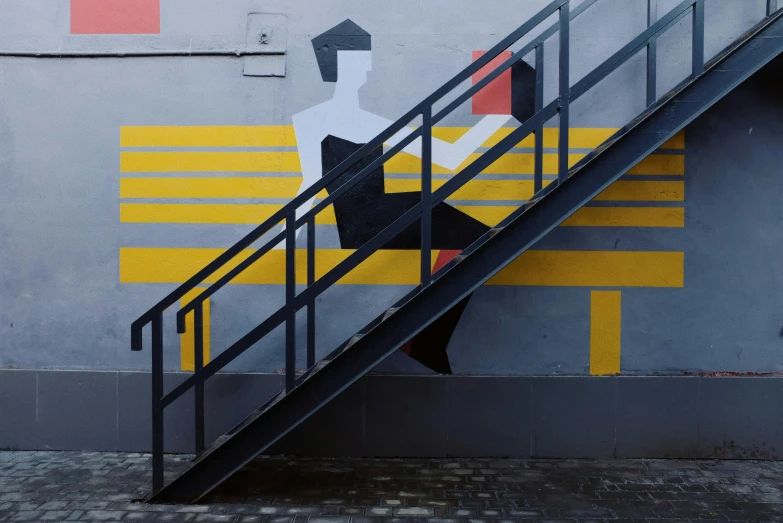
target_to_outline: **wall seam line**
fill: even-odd
[[[529,410],[530,422],[529,453],[529,457],[533,458],[534,448],[535,432],[534,409],[533,392],[534,388],[533,385],[535,377],[531,377],[529,380],[529,391],[528,406]]]
[[[617,415],[618,409],[619,378],[618,375],[613,378],[614,382],[614,410],[613,423],[614,427],[613,436],[613,457],[617,459],[617,431],[618,419]]]
[[[697,381],[696,413],[697,423],[697,451],[700,455],[702,451],[701,426],[701,390],[702,378],[698,376]]]
[[[120,450],[119,449],[119,374],[120,374],[118,370],[115,375],[115,442],[114,446],[116,451]]]
[[[39,389],[40,391],[39,379],[40,371],[36,370],[35,374],[36,378],[35,395],[35,412],[36,440],[37,438],[36,446],[40,448],[41,446],[41,433],[39,415],[39,400],[40,396]]]

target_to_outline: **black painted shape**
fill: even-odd
[[[512,79],[511,102],[511,111],[514,118],[520,122],[524,122],[531,118],[535,113],[536,81],[536,70],[522,59],[512,65],[511,69]]]
[[[449,343],[472,294],[470,294],[436,320],[411,340],[411,347],[408,355],[434,371],[443,374],[453,374],[447,354],[447,348]]]
[[[334,207],[341,247],[345,249],[357,249],[374,237],[420,201],[420,192],[385,193],[383,167],[379,167],[334,202]],[[489,229],[486,225],[445,203],[441,203],[432,209],[432,248],[440,250],[462,250],[472,243]],[[362,146],[330,135],[322,143],[322,160],[323,172],[327,173]],[[420,248],[420,220],[417,220],[382,248],[414,250]],[[334,191],[381,155],[379,148],[326,186],[328,192]]]
[[[420,192],[386,193],[384,186],[384,170],[381,166],[335,201],[334,206],[341,247],[347,249],[358,249],[411,208],[419,202]],[[451,374],[451,369],[446,350],[452,335],[470,297],[468,297],[426,328],[413,339],[409,356],[436,372]],[[432,211],[432,248],[442,250],[463,250],[488,230],[487,226],[445,203],[440,203]],[[322,143],[322,160],[323,174],[327,173],[363,145],[329,135]],[[382,248],[414,250],[420,248],[420,221],[419,219]],[[382,152],[379,148],[325,187],[329,193],[334,191],[380,156]]]
[[[347,19],[336,26],[316,37],[312,41],[313,46],[323,81],[328,82],[336,82],[338,77],[337,58],[337,52],[345,50],[362,51],[371,51],[371,35],[349,19]]]

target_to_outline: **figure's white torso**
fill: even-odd
[[[302,172],[302,183],[297,194],[300,194],[317,182],[323,175],[321,144],[329,135],[359,144],[367,143],[389,127],[393,122],[381,116],[362,110],[359,103],[358,92],[372,66],[369,51],[340,51],[338,55],[338,82],[332,99],[292,116]],[[454,170],[476,149],[508,120],[510,116],[492,115],[486,116],[455,143],[449,143],[434,138],[432,144],[432,159],[435,164]],[[412,129],[404,128],[387,141],[387,145],[395,145],[409,135]],[[421,137],[404,148],[405,152],[421,157]],[[314,196],[297,208],[296,217],[300,218],[311,208],[315,198]]]

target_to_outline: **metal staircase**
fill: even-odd
[[[153,501],[195,502],[277,441],[503,268],[721,98],[783,51],[783,10],[777,10],[776,0],[766,0],[767,17],[708,63],[704,61],[704,0],[685,0],[655,21],[651,16],[648,28],[586,76],[572,84],[569,79],[569,22],[599,0],[584,0],[571,10],[571,0],[553,0],[549,5],[354,154],[136,320],[132,326],[132,350],[142,350],[142,327],[152,323]],[[421,284],[321,361],[315,362],[315,330],[316,298],[396,236],[419,221],[421,230]],[[315,262],[315,216],[417,138],[422,137],[421,201],[332,269],[316,279]],[[431,143],[432,127],[530,52],[536,55],[536,113],[439,188],[432,190]],[[535,133],[535,196],[432,275],[431,225],[432,209],[532,133]],[[285,389],[208,448],[204,449],[204,382],[278,326],[286,325],[286,370]],[[203,301],[282,242],[286,245],[286,304],[207,364],[203,366]],[[632,56],[647,50],[647,110],[571,168],[568,164],[569,106]],[[188,292],[211,277],[217,280],[177,313],[177,332],[184,332],[186,314],[194,314],[196,372],[166,395],[163,389],[163,312]],[[199,454],[190,468],[166,486],[163,482],[163,410],[190,389],[195,389],[195,441]],[[687,16],[692,17],[692,75],[663,97],[656,94],[656,40],[662,33]],[[298,219],[295,211],[336,179],[382,146],[388,139],[420,117],[422,124],[407,138],[377,157]],[[544,40],[557,34],[559,39],[559,96],[548,105],[543,104]],[[558,180],[542,186],[543,125],[559,115]],[[457,94],[457,87],[544,22],[552,15],[559,21],[514,52],[503,64],[467,90]],[[307,310],[307,372],[297,377],[295,370],[295,317],[302,308]],[[297,294],[295,230],[306,228],[306,287]],[[267,233],[273,237],[246,258],[246,249]],[[441,110],[433,112],[433,104],[450,94],[456,97]],[[647,0],[652,14],[657,0]],[[286,223],[283,232],[275,233],[281,222]]]

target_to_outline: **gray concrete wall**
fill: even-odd
[[[367,375],[331,403],[284,437],[270,453],[334,456],[499,456],[554,458],[573,457],[783,459],[783,425],[779,413],[783,405],[783,381],[779,378],[715,377],[489,377],[387,376]],[[15,421],[0,425],[0,449],[25,449],[150,451],[149,373],[132,372],[0,370],[0,391],[7,400],[0,404],[2,419]],[[265,374],[221,374],[206,384],[206,436],[208,445],[280,388],[282,376]],[[193,452],[193,396],[189,393],[166,409],[165,442],[167,452]],[[166,387],[173,387],[188,375],[181,372],[166,375]]]
[[[306,2],[163,2],[160,35],[68,35],[68,2],[13,0],[2,3],[0,46],[5,49],[114,51],[189,47],[219,49],[243,47],[248,12],[259,11],[286,14],[286,78],[243,77],[241,58],[197,58],[54,59],[0,58],[0,172],[3,178],[0,211],[0,340],[0,365],[7,367],[129,370],[149,368],[149,354],[129,352],[129,322],[175,287],[169,284],[122,284],[117,272],[120,247],[229,247],[250,225],[121,223],[119,219],[120,127],[136,125],[288,125],[292,114],[330,97],[331,85],[321,82],[309,39],[349,16],[373,34],[374,69],[361,93],[363,107],[392,120],[470,62],[470,50],[488,48],[547,2],[494,2],[492,8],[446,2],[400,2],[386,12],[361,2],[326,2],[315,11]],[[623,305],[623,372],[640,373],[717,371],[768,372],[781,370],[777,359],[777,299],[758,278],[766,274],[774,282],[775,239],[779,137],[774,125],[775,100],[755,99],[740,112],[725,107],[717,120],[732,119],[731,125],[704,120],[686,131],[685,228],[561,228],[539,245],[538,249],[684,251],[685,288],[678,289],[627,288]],[[588,373],[589,292],[582,287],[492,287],[482,288],[471,302],[449,350],[456,372],[468,374]],[[645,28],[645,1],[603,0],[576,20],[572,32],[573,82]],[[639,55],[574,105],[571,126],[582,128],[620,127],[644,107],[644,59]],[[319,325],[319,353],[325,354],[410,287],[390,285],[336,287],[324,295]],[[215,352],[235,340],[279,305],[283,290],[278,286],[233,286],[212,299],[212,345]],[[707,1],[707,53],[712,55],[762,16],[764,2]],[[690,68],[689,23],[686,19],[660,40],[659,88],[663,90],[681,80]],[[282,367],[281,333],[262,343],[231,368],[237,371],[270,371]],[[547,44],[547,98],[555,97],[557,47],[554,39]],[[179,369],[179,339],[170,323],[167,329],[167,368]],[[466,104],[443,125],[469,125],[475,120]],[[423,370],[398,357],[389,370]],[[734,245],[751,233],[763,239],[753,247]],[[334,238],[334,226],[319,226],[319,237]],[[754,184],[733,183],[753,171]],[[677,2],[661,2],[661,14]],[[727,207],[743,219],[727,219]],[[713,310],[729,298],[732,307]],[[720,157],[730,150],[731,163]],[[751,321],[734,319],[750,314]]]
[[[172,0],[162,2],[160,35],[70,35],[67,0],[5,0],[0,6],[0,50],[96,52],[244,48],[248,12],[280,13],[287,17],[284,40],[285,78],[244,77],[242,57],[202,57],[55,59],[0,57],[0,369],[26,369],[2,373],[0,398],[23,398],[3,404],[20,421],[0,434],[0,447],[138,449],[147,436],[144,422],[124,415],[148,415],[146,384],[150,353],[129,351],[129,324],[177,285],[120,281],[120,248],[227,248],[253,225],[120,222],[120,178],[138,174],[121,172],[122,152],[180,150],[184,148],[122,148],[120,130],[129,126],[290,126],[291,115],[330,98],[333,87],[321,81],[310,39],[348,17],[373,34],[374,69],[361,92],[362,108],[393,120],[470,62],[471,51],[488,48],[546,4],[545,0],[484,4],[403,0],[386,9],[359,0],[312,2]],[[685,202],[642,202],[629,205],[684,208],[684,227],[560,227],[536,246],[536,250],[683,253],[683,284],[668,287],[592,285],[492,285],[476,291],[447,350],[456,375],[518,376],[513,388],[551,382],[522,376],[590,375],[590,295],[594,290],[622,290],[621,374],[645,376],[723,373],[778,373],[781,365],[780,233],[781,106],[776,90],[783,65],[779,60],[686,129],[684,150],[660,150],[661,155],[684,156],[684,174],[625,175],[624,181],[684,181]],[[780,456],[779,432],[748,437],[736,455],[727,450],[777,407],[766,387],[779,387],[777,380],[645,379],[600,379],[590,386],[606,396],[599,409],[627,397],[617,389],[624,383],[687,389],[691,411],[660,413],[665,431],[699,411],[701,432],[660,436],[670,443],[633,447],[639,424],[655,425],[653,418],[618,420],[622,409],[610,411],[601,430],[619,430],[617,437],[571,452],[552,435],[535,431],[573,427],[542,418],[519,429],[530,433],[503,451],[514,455],[531,440],[531,455]],[[573,83],[644,29],[646,0],[602,0],[575,23],[572,31]],[[324,356],[411,287],[406,285],[339,285],[319,301],[318,353]],[[639,55],[573,105],[571,127],[585,129],[621,127],[644,108],[644,58]],[[233,285],[211,299],[211,344],[213,356],[277,308],[284,294],[280,285]],[[283,332],[276,332],[228,367],[241,374],[218,378],[217,404],[235,390],[248,409],[231,413],[244,417],[278,378],[268,374],[283,367]],[[707,0],[706,55],[713,55],[763,17],[764,1]],[[687,19],[660,38],[658,91],[672,87],[690,72],[690,23]],[[70,411],[110,427],[107,438],[59,431],[69,422],[57,416]],[[166,369],[174,372],[183,366],[171,309],[166,317]],[[376,370],[387,373],[418,374],[430,371],[398,352]],[[557,96],[557,44],[546,42],[546,100]],[[591,380],[567,379],[554,395],[568,405]],[[477,120],[467,104],[443,122],[443,126],[468,126]],[[540,402],[522,390],[512,401],[531,402],[534,416],[566,407]],[[736,397],[745,402],[728,412],[710,409],[716,396]],[[338,237],[334,225],[318,225],[319,237],[334,248]],[[657,393],[642,392],[636,409],[649,410]],[[273,198],[246,198],[231,203],[285,203]],[[428,393],[427,409],[437,411],[436,392]],[[463,395],[470,396],[471,384],[496,382],[465,380]],[[661,0],[660,14],[678,2]],[[367,447],[362,452],[384,454],[382,447]],[[180,203],[227,203],[201,199]],[[401,381],[388,390],[407,390]],[[629,202],[594,203],[619,207]],[[265,373],[259,386],[253,372]]]

